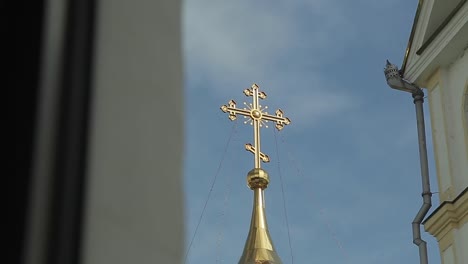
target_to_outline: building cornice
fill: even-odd
[[[459,17],[460,10],[466,5],[467,0],[461,0],[444,20],[430,36],[427,40],[422,43],[420,43],[420,47],[415,47],[416,43],[414,42],[418,42],[416,35],[418,30],[422,30],[424,29],[418,28],[418,24],[421,19],[421,23],[425,23],[423,20],[423,6],[427,1],[423,0],[419,0],[417,9],[409,39],[405,53],[402,65],[400,72],[407,78],[410,78],[406,75],[414,75],[414,72],[408,72],[407,66],[408,68],[409,58],[413,49],[418,48],[413,54],[420,56],[431,46],[445,46],[447,39],[451,39],[452,36],[447,35],[446,31],[447,27],[449,32],[460,23],[451,21],[457,16]],[[439,37],[443,32],[445,32],[445,36]],[[428,51],[429,53],[433,53],[434,49],[432,51]],[[432,56],[425,56],[428,57],[434,57]],[[451,27],[448,27],[450,23]],[[434,42],[438,42],[433,45]],[[437,50],[440,52],[440,49]]]
[[[463,0],[459,2],[459,3],[451,12],[445,19],[431,35],[421,46],[416,52],[417,55],[421,55],[424,51],[432,42],[447,25],[453,18],[458,12],[466,2],[468,0]]]
[[[439,67],[447,65],[461,55],[468,39],[468,5],[464,4],[461,8],[429,45],[428,45],[423,54],[419,55],[412,51],[411,50],[404,74],[404,76],[408,81],[413,82],[422,87],[424,86],[424,82],[431,74],[435,70]],[[415,38],[413,41],[413,48],[418,45],[422,37],[421,33],[416,32]]]
[[[451,201],[445,201],[439,205],[439,207],[433,212],[427,218],[423,223],[426,231],[436,237],[438,241],[442,240],[450,231],[463,225],[468,222],[468,187],[453,200]]]
[[[401,69],[401,73],[405,73],[407,63],[409,55],[411,50],[414,37],[416,31],[416,27],[420,16],[422,7],[424,0],[419,0],[417,8],[410,35],[409,39],[405,53]]]

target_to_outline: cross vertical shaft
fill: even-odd
[[[259,91],[259,88],[257,84],[253,84],[250,88],[244,90],[244,94],[247,96],[252,96],[252,103],[248,105],[244,104],[249,108],[240,109],[236,107],[236,103],[234,100],[230,100],[227,105],[220,106],[223,112],[229,113],[229,120],[235,120],[238,114],[250,119],[250,123],[253,125],[254,139],[254,145],[246,144],[246,149],[254,154],[254,168],[261,168],[261,161],[265,162],[269,162],[269,157],[265,154],[261,152],[260,128],[264,125],[269,127],[265,124],[269,121],[276,123],[275,127],[280,130],[286,125],[290,124],[290,119],[286,117],[283,117],[283,113],[281,109],[276,110],[275,115],[270,115],[265,111],[267,107],[262,108],[259,103],[259,99],[265,99],[267,95],[265,92]]]
[[[275,249],[269,233],[265,212],[264,195],[264,190],[268,187],[269,181],[269,177],[267,172],[261,168],[261,162],[270,162],[269,156],[261,152],[260,141],[260,128],[264,125],[267,127],[266,123],[270,121],[276,123],[275,127],[279,130],[290,123],[290,119],[283,117],[283,113],[280,109],[276,110],[275,115],[270,115],[265,111],[267,107],[262,108],[259,103],[259,99],[266,99],[266,93],[259,91],[259,87],[254,83],[250,88],[244,90],[245,96],[252,96],[252,103],[248,104],[244,103],[248,108],[238,109],[234,100],[230,100],[227,105],[220,106],[222,111],[229,114],[228,118],[233,121],[237,118],[237,115],[241,115],[248,119],[245,123],[249,122],[253,125],[254,139],[254,144],[246,144],[244,148],[254,154],[254,168],[248,173],[247,178],[248,187],[254,191],[254,201],[250,228],[245,245],[243,253],[238,264],[268,263],[273,264],[281,264],[282,262]]]
[[[260,158],[260,119],[253,118],[254,139],[254,146],[255,150],[254,153],[254,168],[259,168],[261,167]],[[253,90],[252,94],[253,98],[253,109],[260,109],[259,102],[258,86],[256,85],[252,85],[251,89]]]

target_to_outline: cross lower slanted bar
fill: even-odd
[[[267,155],[261,152],[260,147],[260,127],[265,123],[269,121],[276,123],[275,127],[280,130],[286,125],[290,124],[290,119],[286,117],[283,117],[283,111],[279,109],[274,113],[277,115],[270,115],[265,111],[268,107],[262,108],[259,104],[259,99],[265,99],[267,95],[265,92],[259,91],[258,85],[254,84],[249,88],[244,90],[244,94],[247,96],[253,96],[253,103],[248,105],[244,103],[248,108],[240,109],[236,107],[236,103],[234,100],[230,100],[227,105],[220,106],[222,111],[229,114],[229,119],[233,121],[237,118],[238,114],[250,119],[254,129],[254,145],[246,144],[246,149],[254,154],[254,162],[255,168],[260,168],[260,161],[269,162],[269,159]]]

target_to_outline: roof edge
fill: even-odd
[[[466,5],[467,0],[461,0],[457,5],[449,14],[444,20],[431,35],[422,45],[416,52],[417,55],[421,55],[423,52],[437,36],[447,25],[453,18],[464,5],[465,3]]]
[[[408,59],[412,46],[412,44],[414,37],[416,29],[417,23],[418,22],[422,7],[424,0],[419,0],[415,16],[409,39],[405,53],[402,65],[401,70],[400,70],[404,77],[404,75]]]
[[[457,202],[463,196],[468,192],[468,187],[464,187],[466,188],[456,196],[453,200],[449,201],[444,201],[428,216],[422,223],[423,225],[439,211],[443,207],[447,204],[453,204]]]

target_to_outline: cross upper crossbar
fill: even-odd
[[[289,118],[283,116],[284,112],[280,109],[275,111],[275,115],[271,115],[266,112],[267,107],[262,108],[259,104],[259,99],[265,99],[267,96],[265,92],[259,91],[259,88],[257,84],[253,84],[250,88],[244,90],[244,94],[247,96],[252,96],[253,100],[252,104],[245,104],[248,108],[241,109],[236,107],[236,103],[234,100],[230,100],[227,105],[220,106],[222,111],[229,114],[228,118],[232,121],[236,119],[238,114],[248,118],[249,118],[254,129],[254,145],[246,144],[246,149],[254,154],[255,158],[254,159],[255,168],[260,168],[260,159],[264,162],[269,162],[268,156],[260,151],[260,127],[265,123],[269,121],[277,123],[274,125],[279,131],[291,122]]]

